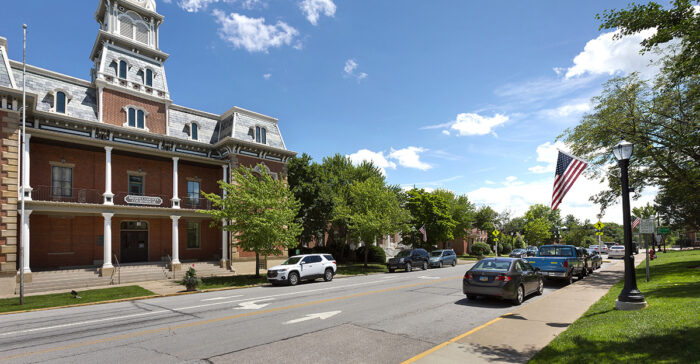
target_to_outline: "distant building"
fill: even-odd
[[[0,292],[12,292],[20,259],[24,259],[24,271],[30,281],[32,271],[79,266],[95,266],[103,275],[111,272],[116,259],[120,262],[172,261],[172,268],[177,270],[181,261],[220,260],[223,266],[233,260],[251,258],[254,254],[227,248],[229,240],[226,232],[210,226],[210,219],[197,210],[211,208],[200,192],[220,192],[216,181],[230,179],[230,171],[240,165],[252,166],[261,163],[277,177],[286,178],[286,161],[296,153],[287,149],[275,118],[236,107],[219,114],[196,110],[175,104],[171,98],[164,65],[168,57],[159,47],[159,29],[164,17],[157,12],[154,0],[100,0],[94,16],[100,27],[89,55],[94,64],[89,81],[28,65],[26,78],[27,98],[27,144],[22,147],[19,141],[21,121],[22,63],[7,59],[7,40],[0,38],[0,116],[1,128],[0,193]],[[26,219],[23,227],[18,213],[20,193],[26,197]],[[27,162],[24,180],[20,181],[18,173],[20,158]],[[18,258],[18,243],[26,248]]]

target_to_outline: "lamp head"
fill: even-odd
[[[625,160],[629,160],[632,154],[634,145],[631,143],[623,140],[613,147],[613,153],[618,161]]]

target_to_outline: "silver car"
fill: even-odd
[[[457,257],[455,253],[452,249],[445,249],[443,250],[436,250],[432,251],[430,255],[429,262],[430,267],[438,267],[442,268],[444,265],[448,265],[455,266],[457,263]]]
[[[608,257],[609,259],[618,258],[622,259],[625,255],[625,247],[621,245],[615,245],[610,247],[608,253]]]

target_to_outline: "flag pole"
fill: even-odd
[[[21,188],[21,208],[20,227],[21,231],[20,250],[20,305],[23,305],[24,301],[24,254],[28,254],[28,252],[24,252],[24,247],[22,243],[24,239],[24,231],[22,231],[25,221],[25,197],[24,184],[22,179],[27,177],[22,174],[24,171],[23,165],[27,162],[22,158],[20,161],[20,178],[22,187]],[[22,142],[20,146],[19,155],[23,153],[24,148],[26,144],[26,43],[27,25],[23,23],[23,78],[22,93],[23,91],[22,102]]]

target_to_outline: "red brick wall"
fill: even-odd
[[[239,165],[250,167],[254,167],[256,165],[260,163],[264,163],[272,172],[278,173],[282,173],[285,163],[268,160],[264,160],[259,158],[242,155],[236,155],[236,159],[238,160]]]
[[[146,120],[146,126],[150,132],[160,134],[166,134],[166,119],[165,104],[145,99],[108,89],[104,89],[103,96],[103,122],[115,125],[122,126],[126,120],[126,113],[123,108],[127,105],[131,105],[142,108],[148,113]]]
[[[187,161],[179,160],[178,165],[178,194],[181,199],[187,197],[187,178],[197,178],[200,182],[200,190],[203,192],[220,194],[221,191],[218,186],[218,181],[222,179],[223,173],[223,168],[219,166],[198,165]],[[172,195],[172,185],[169,190]],[[172,175],[172,166],[171,166],[170,172]]]
[[[56,162],[61,163],[63,159],[68,164],[74,164],[73,171],[73,188],[97,189],[100,195],[104,192],[105,162],[105,152],[92,149],[83,149],[76,147],[69,147],[44,143],[33,137],[30,142],[30,184],[36,190],[41,190],[40,186],[51,187],[51,167],[50,162]]]
[[[33,213],[30,220],[31,237],[30,268],[47,268],[65,266],[75,266],[92,265],[94,260],[103,260],[103,247],[98,245],[98,237],[103,234],[104,229],[102,216],[56,216]],[[216,228],[209,227],[209,219],[196,219],[180,218],[179,223],[179,246],[180,260],[211,260],[220,259],[221,241],[221,232]],[[172,222],[171,218],[145,218],[121,216],[114,216],[112,220],[112,253],[120,257],[120,222],[130,220],[146,221],[149,226],[149,261],[159,261],[168,255],[172,256],[172,241],[171,236]],[[200,222],[200,249],[188,249],[186,228],[189,221]]]

